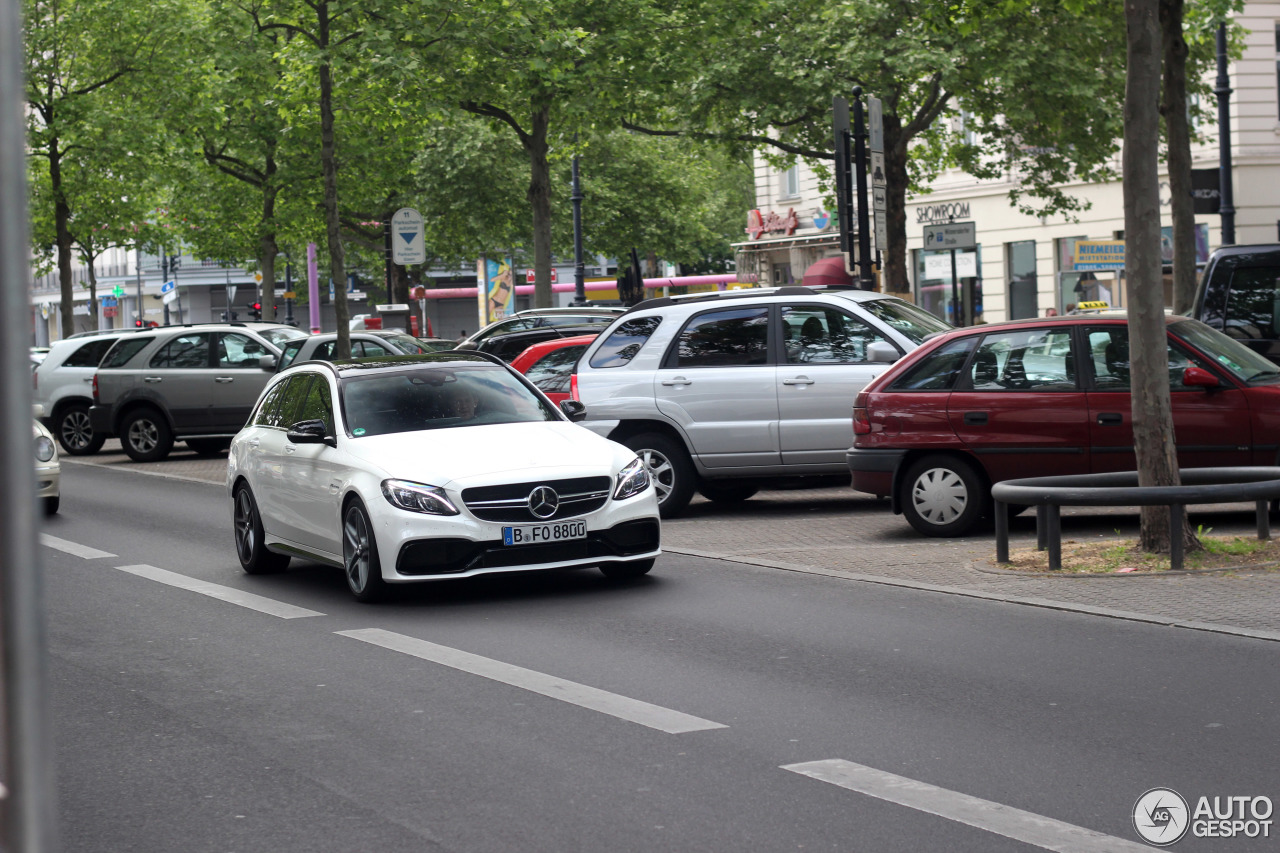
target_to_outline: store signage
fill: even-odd
[[[1218,214],[1220,210],[1221,191],[1220,186],[1220,171],[1216,168],[1191,170],[1193,207],[1193,214]]]
[[[1123,269],[1125,265],[1125,244],[1124,240],[1090,241],[1078,240],[1075,245],[1074,270],[1078,271],[1089,270],[1108,270]]]
[[[929,224],[943,222],[947,222],[958,219],[966,219],[970,217],[970,204],[966,202],[956,202],[922,206],[915,209],[917,224]]]
[[[813,227],[818,230],[825,230],[831,224],[832,218],[830,212],[819,208],[815,210],[813,218]]]
[[[784,217],[772,211],[763,214],[757,209],[750,210],[748,214],[748,225],[745,231],[752,240],[759,239],[762,234],[768,233],[781,232],[788,236],[792,235],[799,226],[799,221],[792,207]]]

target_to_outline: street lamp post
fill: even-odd
[[[1235,210],[1233,202],[1231,145],[1230,140],[1230,96],[1232,92],[1228,71],[1226,22],[1219,24],[1216,36],[1217,64],[1217,74],[1215,92],[1218,102],[1218,113],[1220,156],[1220,191],[1221,245],[1235,245]]]
[[[574,273],[575,291],[574,305],[582,305],[586,304],[585,285],[585,273],[583,257],[581,207],[583,197],[581,189],[579,167],[579,156],[575,152],[572,162],[572,190],[573,234],[575,269]],[[578,138],[575,133],[575,145]]]

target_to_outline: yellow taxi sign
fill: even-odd
[[[1105,309],[1110,307],[1108,303],[1104,301],[1085,301],[1077,303],[1077,310],[1098,309]]]

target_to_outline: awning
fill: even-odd
[[[809,267],[803,275],[802,284],[808,286],[834,284],[853,284],[853,280],[846,270],[843,256],[835,256],[820,259]]]

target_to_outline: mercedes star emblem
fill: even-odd
[[[534,516],[540,519],[546,519],[552,517],[557,512],[559,505],[559,496],[554,489],[547,486],[539,486],[530,493],[528,499],[529,510]]]

